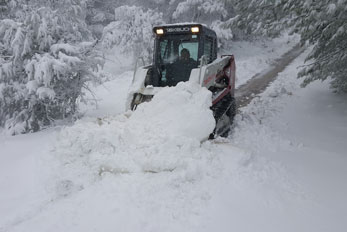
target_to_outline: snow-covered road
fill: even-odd
[[[167,94],[145,104],[132,114],[122,114],[122,104],[125,100],[129,73],[105,84],[117,98],[118,109],[112,107],[112,100],[107,98],[102,101],[99,110],[88,111],[84,118],[71,127],[52,129],[34,134],[11,137],[1,136],[0,149],[0,231],[183,231],[326,231],[343,232],[347,226],[347,184],[345,180],[347,173],[347,145],[345,141],[347,134],[347,95],[334,95],[327,87],[329,83],[315,83],[302,90],[299,86],[301,80],[296,79],[297,67],[303,64],[304,53],[282,72],[277,79],[264,93],[257,97],[237,116],[233,132],[228,139],[220,139],[199,143],[200,139],[210,134],[205,125],[210,126],[211,112],[208,112],[208,92],[187,84],[165,89],[174,97],[171,101]],[[98,96],[107,96],[106,91]],[[169,107],[163,103],[170,101]]]
[[[230,231],[231,227],[237,231],[344,231],[347,227],[347,183],[345,179],[347,175],[347,146],[346,142],[347,130],[347,96],[332,94],[328,87],[328,83],[316,82],[304,89],[299,87],[301,81],[295,77],[302,62],[307,52],[297,59],[281,73],[275,82],[263,93],[252,101],[250,105],[242,109],[236,121],[234,130],[228,146],[236,147],[250,154],[250,159],[240,168],[248,170],[241,175],[230,170],[228,175],[224,175],[225,184],[219,195],[214,197],[209,230]],[[234,176],[240,176],[240,180]]]

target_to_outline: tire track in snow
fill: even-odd
[[[269,84],[275,80],[280,72],[281,72],[301,54],[306,48],[297,43],[291,50],[286,53],[280,58],[274,61],[274,64],[269,68],[257,74],[253,77],[246,83],[237,88],[235,93],[237,108],[240,108],[248,105],[255,96],[263,92],[269,85]]]

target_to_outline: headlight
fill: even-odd
[[[160,35],[164,34],[164,30],[162,29],[156,29],[156,34]]]
[[[192,33],[198,33],[199,31],[199,27],[192,27],[191,30]]]

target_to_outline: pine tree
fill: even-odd
[[[210,24],[213,20],[221,20],[227,16],[227,10],[226,12],[224,1],[220,0],[185,0],[178,3],[176,9],[172,14],[173,18],[176,22],[195,22],[206,23]],[[172,5],[178,1],[171,1]]]
[[[299,19],[296,24],[295,31],[301,34],[303,41],[307,41],[314,45],[312,52],[309,55],[306,60],[311,62],[308,66],[300,72],[299,77],[305,77],[303,84],[305,86],[315,80],[325,80],[330,77],[331,81],[331,87],[338,92],[347,92],[347,16],[347,0],[324,0],[322,1],[313,1],[304,3],[298,12],[293,2],[291,7],[297,11],[297,16]]]
[[[104,48],[110,48],[115,46],[119,47],[119,48],[122,53],[129,54],[133,55],[133,57],[143,56],[146,60],[150,61],[152,56],[153,38],[152,29],[154,25],[163,24],[162,14],[156,12],[152,10],[146,10],[141,7],[131,6],[124,5],[115,9],[115,21],[112,22],[104,28],[102,40],[102,44]]]
[[[233,6],[232,10],[234,14],[232,18],[227,21],[226,22],[233,31],[235,35],[235,38],[242,39],[246,39],[260,36],[275,37],[279,35],[287,25],[287,19],[284,15],[284,11],[283,10],[285,2],[281,0],[227,0],[228,4]]]
[[[272,37],[276,36],[284,30],[288,29],[301,35],[302,43],[308,42],[309,44],[314,45],[313,50],[306,60],[311,63],[299,73],[299,77],[305,77],[303,84],[305,86],[315,80],[324,80],[331,78],[331,86],[335,91],[347,92],[347,65],[346,67],[347,59],[347,0],[325,0],[319,1],[311,0],[307,1],[295,0],[264,0],[258,1],[252,0],[227,0],[230,2],[234,1],[235,11],[238,16],[223,23],[230,27],[237,36],[244,38],[248,36],[260,35],[264,35]]]
[[[229,25],[225,21],[229,16],[228,8],[226,2],[223,0],[188,0],[178,1],[172,0],[169,4],[176,7],[172,14],[172,20],[177,23],[184,22],[193,22],[206,24],[214,30],[215,30],[218,35],[219,45],[220,47],[224,47],[228,44],[233,37],[233,33]]]
[[[98,61],[92,49],[94,45],[92,42],[82,42],[86,40],[93,40],[84,22],[85,12],[83,6],[83,1],[71,0],[63,0],[61,1],[34,1],[27,5],[23,5],[14,12],[19,18],[0,20],[0,126],[4,126],[13,134],[37,131],[51,124],[56,120],[73,116],[76,111],[76,100],[82,96],[82,88],[87,81],[95,77],[92,68],[96,68]],[[23,22],[21,16],[25,16]]]

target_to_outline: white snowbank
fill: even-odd
[[[223,175],[225,179],[224,183],[230,183],[212,203],[213,207],[208,211],[211,216],[208,221],[202,225],[208,231],[230,231],[230,228],[236,228],[236,231],[312,231],[319,232],[332,231],[341,232],[346,230],[346,220],[347,204],[345,200],[347,193],[346,171],[347,159],[346,153],[347,119],[347,110],[346,95],[337,95],[328,90],[329,83],[314,82],[305,88],[300,88],[301,79],[296,77],[309,51],[306,51],[290,64],[264,92],[258,96],[248,105],[242,109],[240,114],[236,117],[235,125],[230,144],[250,153],[252,158],[248,161],[250,178],[243,178],[241,182],[235,182],[235,178],[231,175]]]
[[[114,117],[95,120],[91,119],[82,119],[73,126],[62,130],[55,151],[62,161],[70,176],[65,178],[73,179],[77,176],[83,177],[86,182],[104,172],[121,173],[173,171],[177,169],[184,168],[192,162],[191,160],[201,156],[200,141],[207,139],[215,126],[215,122],[211,109],[211,92],[192,83],[181,83],[175,87],[165,88],[156,95],[151,102],[140,104],[136,111],[123,114]]]

